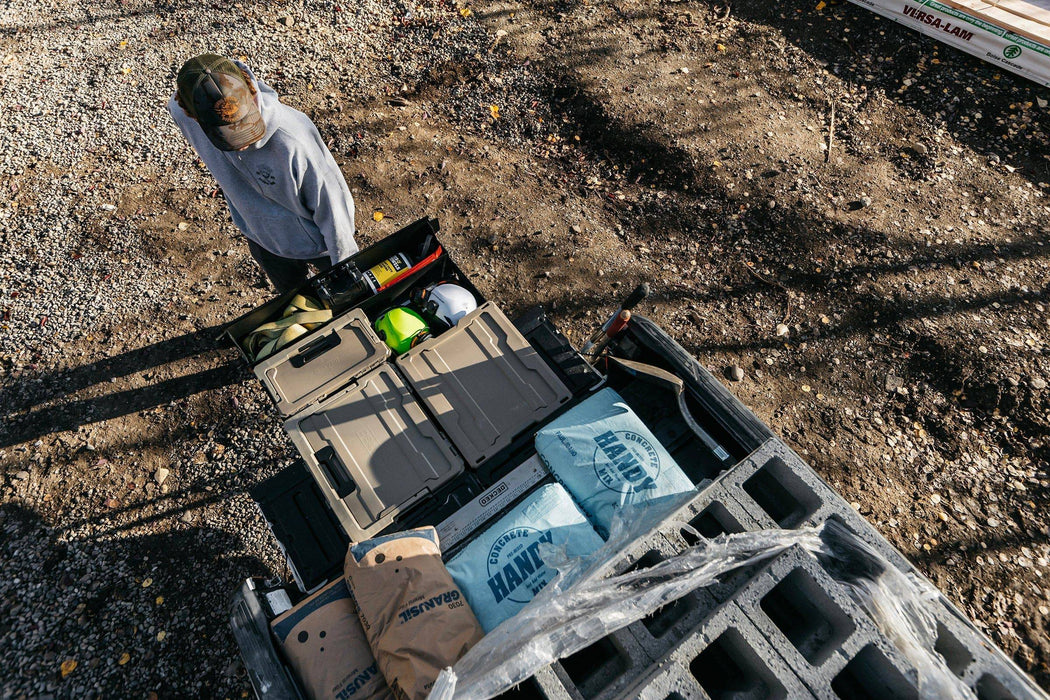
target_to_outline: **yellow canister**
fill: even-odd
[[[377,293],[382,286],[412,266],[408,257],[402,253],[398,253],[366,271],[364,277],[366,283],[371,289],[373,293]]]

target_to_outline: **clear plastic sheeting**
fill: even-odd
[[[701,543],[651,567],[609,577],[611,566],[626,546],[648,535],[688,501],[688,496],[675,496],[642,508],[625,508],[612,525],[609,541],[600,549],[585,557],[571,558],[550,545],[541,546],[540,557],[559,574],[525,608],[490,632],[450,669],[441,673],[430,695],[430,700],[482,700],[503,693],[558,659],[567,657],[696,589],[712,584],[723,574],[770,559],[797,544],[815,556],[917,670],[921,698],[974,698],[972,691],[953,674],[935,651],[936,623],[926,607],[940,595],[927,581],[901,572],[839,522],[831,520],[818,527],[789,530],[765,530],[721,536]],[[675,525],[690,530],[683,522]]]
[[[915,574],[902,572],[890,564],[870,545],[861,540],[837,520],[829,520],[818,530],[822,546],[815,553],[825,569],[845,589],[856,604],[867,613],[881,632],[917,670],[920,698],[975,698],[973,691],[947,667],[942,656],[935,651],[937,636],[937,622],[929,608],[941,604],[941,594],[929,582]]]

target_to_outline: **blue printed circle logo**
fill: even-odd
[[[501,534],[490,548],[486,563],[488,577],[487,582],[496,604],[501,603],[505,600],[521,604],[529,602],[548,582],[551,573],[539,557],[538,548],[541,542],[551,543],[552,539],[550,531],[544,532],[532,527],[516,527]]]
[[[1014,59],[1020,56],[1022,52],[1022,47],[1012,44],[1003,48],[1003,55],[1008,59]]]
[[[631,493],[653,488],[660,469],[660,461],[656,449],[646,438],[635,432],[627,430],[617,430],[604,433],[593,438],[596,444],[593,459],[593,468],[597,477],[606,488],[617,493]]]

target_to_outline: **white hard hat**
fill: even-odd
[[[459,320],[477,308],[477,304],[473,295],[466,289],[458,285],[450,283],[440,283],[427,290],[423,300],[423,306],[426,312],[436,317],[448,325],[453,326],[457,324]]]

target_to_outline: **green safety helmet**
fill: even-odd
[[[377,333],[395,353],[402,354],[418,343],[430,336],[430,329],[423,317],[411,309],[404,307],[397,307],[388,311],[377,319],[374,326]]]

